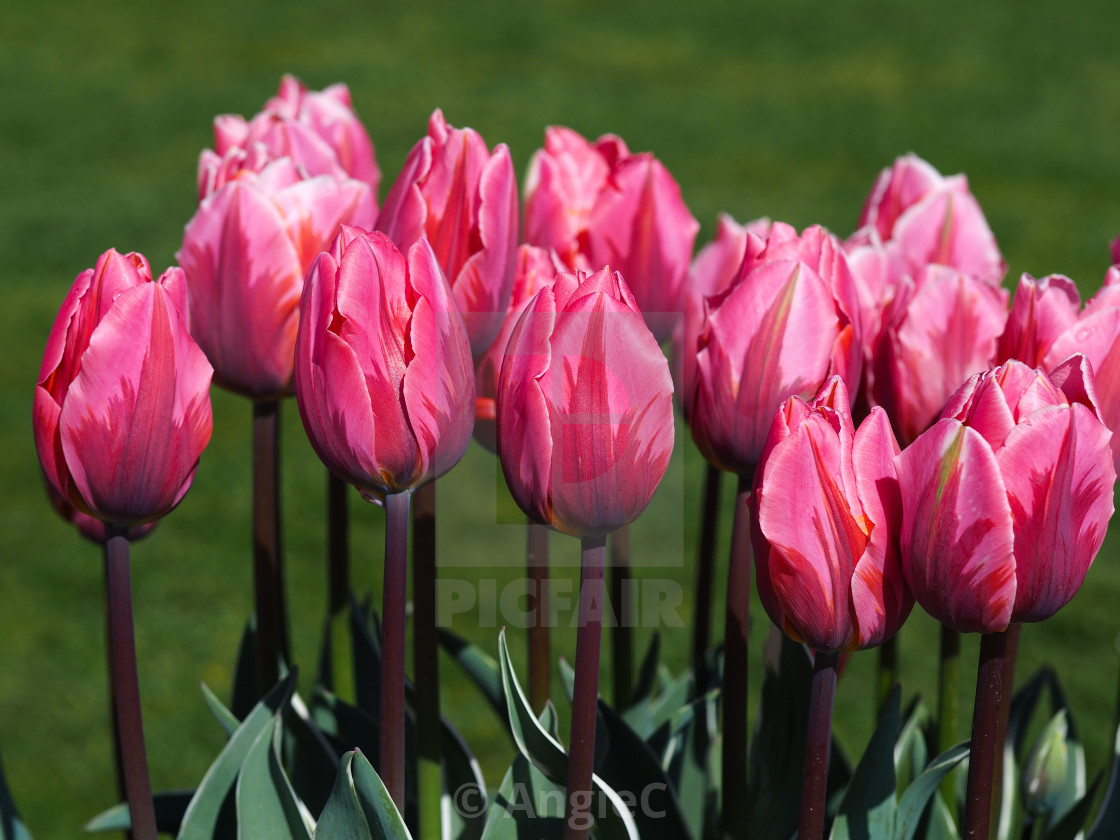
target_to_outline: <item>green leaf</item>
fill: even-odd
[[[312,719],[298,694],[294,694],[290,702],[290,710],[283,732],[285,766],[290,768],[290,781],[298,796],[311,812],[317,814],[321,812],[332,792],[331,779],[337,775],[339,767],[339,751],[334,747]]]
[[[562,687],[569,704],[573,703],[574,693],[575,670],[565,657],[558,657],[558,670],[561,680]]]
[[[1070,807],[1056,822],[1052,827],[1048,827],[1043,836],[1043,840],[1074,840],[1080,832],[1084,830],[1095,795],[1103,777],[1099,773],[1085,794]]]
[[[194,793],[192,790],[177,790],[153,794],[153,799],[157,829],[160,833],[173,834],[178,832],[188,805]],[[131,827],[131,820],[128,802],[116,805],[91,819],[84,827],[85,832],[98,833],[114,831],[128,831]]]
[[[0,840],[31,840],[31,834],[19,816],[18,812],[12,799],[4,773],[2,762],[0,762]]]
[[[518,753],[498,790],[491,799],[481,840],[561,840],[564,836],[564,805],[566,790],[552,782],[523,755]]]
[[[354,786],[358,801],[368,823],[373,840],[412,840],[407,827],[386,788],[372,766],[362,753],[358,752],[351,763],[351,770]]]
[[[1112,840],[1120,836],[1120,728],[1118,728],[1114,738],[1114,750],[1108,785],[1099,811],[1096,820],[1086,835],[1086,840]]]
[[[275,714],[287,704],[295,685],[296,672],[292,671],[259,702],[246,717],[207,772],[189,804],[177,840],[211,840],[234,835],[234,827],[223,818],[223,807],[235,784],[242,766],[258,736],[270,727]]]
[[[471,679],[481,692],[505,726],[509,727],[508,709],[504,693],[500,665],[482,649],[444,628],[438,628],[440,646],[449,654]]]
[[[253,742],[242,766],[236,786],[235,797],[237,812],[238,840],[310,840],[310,835],[301,815],[297,800],[280,762],[279,747],[282,731],[279,715],[275,715]]]
[[[930,815],[924,840],[960,840],[960,836],[951,814],[941,795],[940,791],[936,791],[930,805]]]
[[[250,615],[243,632],[239,647],[232,680],[230,711],[239,720],[243,720],[252,710],[258,698],[256,654],[256,635],[255,616]]]
[[[381,654],[379,638],[370,627],[376,621],[376,617],[367,607],[359,605],[353,598],[349,609],[352,647],[355,705],[374,720],[380,720],[380,688]]]
[[[228,740],[240,725],[241,721],[230,711],[224,705],[205,683],[199,683],[205,703],[226,734]]]
[[[929,712],[921,702],[917,701],[912,704],[894,749],[894,762],[896,777],[896,793],[898,797],[925,768],[928,760],[928,750],[925,738],[924,727],[929,719]]]
[[[896,684],[889,697],[881,719],[856,769],[842,800],[830,836],[834,840],[848,840],[852,838],[869,838],[873,840],[891,840],[894,832],[896,808],[894,750],[899,737],[901,712],[900,689]]]
[[[354,788],[351,765],[356,752],[352,751],[344,755],[329,798],[321,813],[313,835],[314,840],[374,840]]]
[[[895,836],[902,840],[912,840],[920,824],[923,811],[945,776],[964,760],[969,754],[968,742],[964,742],[951,748],[935,759],[929,766],[906,790],[898,802],[895,818],[896,825]]]
[[[443,800],[443,837],[447,840],[479,840],[485,825],[485,813],[487,800],[486,785],[479,766],[464,739],[446,718],[442,718]],[[474,802],[478,807],[456,807],[457,802]]]
[[[660,634],[655,631],[651,638],[649,646],[639,669],[638,676],[629,699],[628,706],[634,705],[644,700],[649,700],[652,696],[657,676],[660,650]]]
[[[660,758],[692,836],[701,838],[705,833],[705,826],[719,817],[718,793],[719,773],[712,773],[713,753],[716,749],[715,726],[719,692],[712,691],[677,712],[672,719],[659,728],[658,733],[666,733],[667,738],[650,738],[650,747]]]
[[[556,785],[565,787],[567,780],[567,753],[559,742],[533,715],[523,691],[514,674],[503,629],[499,635],[499,657],[504,691],[507,701],[511,730],[520,751]],[[592,779],[594,800],[591,811],[597,815],[591,830],[592,836],[603,839],[637,840],[637,830],[631,813],[615,791],[596,775]]]

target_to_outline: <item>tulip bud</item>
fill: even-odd
[[[1070,746],[1068,740],[1068,721],[1065,709],[1060,709],[1049,722],[1034,744],[1024,767],[1021,779],[1021,791],[1025,810],[1034,817],[1050,815],[1061,803],[1071,769]]]
[[[153,281],[148,261],[138,253],[122,255],[111,249],[100,257],[95,268],[79,273],[56,319],[46,347],[34,401],[34,434],[41,465],[51,487],[76,510],[115,525],[134,525],[154,520],[172,510],[186,494],[213,427],[209,394],[212,368],[189,334],[186,316],[186,285],[182,270],[173,267]]]
[[[457,129],[449,125],[438,108],[430,118],[428,132],[412,149],[383,206],[376,227],[388,235],[403,253],[421,238],[426,238],[451,286],[455,302],[466,324],[473,354],[480,357],[495,339],[511,300],[518,233],[518,211],[516,181],[508,148],[499,143],[491,154],[481,136],[471,128]]]
[[[1091,368],[1082,356],[1074,356],[1049,375],[1015,361],[970,378],[951,398],[939,420],[896,458],[904,511],[901,541],[904,573],[919,603],[937,620],[960,632],[996,633],[1006,630],[1011,621],[1044,621],[1076,595],[1103,541],[1113,509],[1112,491],[1116,476],[1109,445],[1111,434],[1100,420]]]
[[[578,537],[603,536],[636,519],[645,508],[667,468],[673,445],[672,385],[667,361],[644,321],[622,276],[606,268],[593,274],[560,274],[551,288],[544,288],[530,301],[507,343],[497,394],[498,449],[504,473],[514,499],[533,520]]]
[[[462,456],[470,440],[475,408],[474,378],[466,332],[444,276],[426,239],[414,244],[406,259],[385,235],[344,227],[328,252],[321,254],[307,274],[295,351],[295,388],[301,416],[313,448],[329,469],[374,501],[382,495],[410,491],[446,473]]]

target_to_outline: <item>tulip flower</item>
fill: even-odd
[[[552,251],[524,244],[518,247],[513,288],[509,309],[497,336],[488,349],[477,359],[475,372],[476,394],[476,414],[474,435],[481,445],[491,452],[497,453],[496,430],[496,398],[500,373],[509,337],[530,300],[541,289],[552,285],[557,275],[564,269]]]
[[[34,400],[34,434],[41,465],[57,507],[79,525],[87,514],[104,523],[112,704],[116,720],[118,772],[127,796],[134,834],[140,840],[156,840],[156,826],[144,742],[133,631],[128,540],[174,508],[187,493],[213,426],[209,391],[213,369],[190,335],[187,321],[186,284],[182,269],[172,267],[154,281],[148,261],[138,253],[123,255],[111,249],[100,256],[95,267],[78,274],[56,319],[46,346]]]
[[[872,394],[875,402],[887,411],[899,440],[908,445],[934,421],[947,400],[968,376],[990,368],[995,360],[997,341],[1007,318],[1007,291],[945,266],[931,265],[921,270],[914,279],[903,277],[884,313],[881,332],[872,353],[874,373]]]
[[[491,153],[480,135],[471,128],[457,129],[447,124],[439,108],[430,117],[427,135],[413,147],[383,206],[376,227],[388,235],[404,253],[421,237],[426,237],[452,288],[455,302],[466,323],[473,355],[479,356],[486,351],[498,333],[511,299],[518,234],[518,214],[516,182],[507,145],[499,143]]]
[[[667,362],[643,319],[621,274],[605,269],[589,275],[582,272],[559,274],[552,288],[543,288],[529,304],[508,341],[498,387],[497,406],[498,448],[505,476],[515,500],[532,519],[574,536],[603,536],[636,519],[648,503],[667,466],[673,445],[672,385]]]
[[[1120,267],[1114,266],[1108,270],[1103,287],[1081,309],[1078,291],[1070,279],[1060,275],[1053,275],[1036,280],[1026,273],[1022,276],[1005,330],[1000,340],[999,353],[1000,360],[1017,359],[1029,365],[1051,370],[1074,353],[1084,354],[1092,366],[1097,387],[1097,404],[1103,421],[1114,432],[1112,442],[1114,465],[1120,471],[1120,400]]]
[[[667,362],[621,275],[607,267],[595,273],[562,273],[528,303],[507,344],[497,394],[498,451],[513,498],[532,520],[581,539],[581,585],[566,803],[567,837],[586,837],[595,747],[606,535],[633,521],[644,510],[667,467],[673,446],[672,384]]]
[[[902,515],[894,458],[900,452],[884,411],[876,406],[857,430],[853,425],[846,387],[834,376],[811,403],[795,396],[788,399],[777,411],[758,470],[752,520],[759,597],[771,618],[788,636],[827,653],[859,650],[878,645],[899,630],[914,602],[903,576],[897,543]]]
[[[351,177],[368,184],[375,201],[381,177],[373,145],[365,129],[354,113],[349,89],[343,84],[332,85],[319,92],[310,91],[294,76],[284,75],[277,95],[269,100],[262,111],[249,120],[237,115],[221,115],[214,120],[215,150],[204,150],[199,167],[200,200],[214,190],[209,176],[232,150],[239,149],[250,153],[258,146],[271,158],[290,157],[308,176],[329,175],[341,180]]]
[[[259,172],[245,169],[202,202],[186,227],[182,247],[177,256],[190,283],[191,331],[215,368],[215,381],[228,389],[255,400],[272,400],[291,392],[294,347],[304,275],[314,259],[330,245],[341,223],[371,226],[376,210],[369,186],[353,179],[340,181],[326,175],[305,180],[288,157],[265,163]]]
[[[1015,361],[972,377],[955,393],[937,422],[898,457],[898,471],[904,510],[901,541],[904,570],[919,603],[934,617],[958,631],[990,633],[1005,630],[1011,621],[1043,621],[1069,601],[1078,590],[1102,542],[1112,510],[1112,487],[1116,476],[1109,445],[1111,434],[1101,421],[1090,367],[1083,357],[1074,356],[1049,375]]]
[[[708,321],[698,341],[695,384],[691,398],[690,422],[694,440],[708,460],[724,469],[741,474],[753,469],[760,457],[774,411],[789,396],[813,397],[831,374],[841,375],[851,390],[858,387],[862,364],[853,279],[838,240],[820,227],[809,228],[800,236],[789,225],[775,223],[766,239],[750,234],[743,263],[735,281],[721,294],[707,300]]]
[[[78,509],[71,504],[48,482],[46,486],[49,500],[52,506],[63,519],[73,525],[84,538],[103,547],[110,537],[110,529],[105,522]],[[129,527],[126,532],[130,542],[134,542],[150,534],[158,524],[158,519]]]
[[[54,323],[44,355],[34,401],[34,432],[39,458],[48,482],[73,508],[108,523],[125,526],[152,521],[168,513],[182,500],[192,481],[202,451],[210,439],[212,424],[209,390],[212,368],[188,332],[185,279],[181,269],[171,268],[154,281],[148,261],[138,253],[123,255],[111,249],[100,256],[95,267],[78,275]]]
[[[411,491],[447,472],[463,456],[472,432],[475,405],[474,376],[464,328],[431,247],[424,241],[411,248],[406,259],[385,235],[344,226],[328,252],[321,254],[308,273],[296,349],[295,387],[300,412],[313,447],[327,466],[370,498]]]
[[[926,265],[937,264],[949,266],[980,279],[998,284],[1007,268],[994,237],[964,175],[944,177],[925,161],[912,154],[897,159],[892,167],[883,170],[869,194],[858,226],[874,228],[887,249],[892,263],[892,279],[896,280],[905,275],[913,276]]]
[[[526,184],[525,239],[531,244],[553,248],[570,268],[588,270],[610,263],[624,275],[658,342],[668,338],[677,320],[695,237],[700,227],[681,198],[679,186],[662,163],[649,153],[631,154],[622,139],[608,134],[592,144],[574,131],[560,126],[546,129],[545,147],[534,154]]]

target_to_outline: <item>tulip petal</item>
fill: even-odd
[[[958,631],[991,633],[1005,630],[1011,620],[1016,591],[1016,575],[1010,505],[996,458],[980,434],[954,419],[942,419],[898,456],[898,471],[903,510],[901,538],[903,569],[917,600],[930,615]]]
[[[1073,597],[1080,587],[1093,560],[1102,543],[1113,511],[1111,488],[1116,480],[1109,447],[1109,432],[1084,405],[1052,407],[1037,411],[1013,430],[996,457],[1005,480],[1015,529],[1015,554],[1018,582],[1013,621],[1038,621],[1050,617]]]

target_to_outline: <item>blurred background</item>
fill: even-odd
[[[173,4],[45,1],[8,3],[0,36],[0,254],[3,300],[0,310],[0,747],[15,800],[37,838],[75,836],[85,821],[114,802],[104,663],[101,556],[53,513],[43,490],[30,430],[32,394],[47,332],[73,278],[108,248],[143,251],[158,272],[172,261],[196,202],[195,167],[217,113],[255,114],[289,71],[315,89],[344,80],[375,144],[384,176],[381,199],[437,106],[454,126],[474,126],[491,145],[506,141],[521,174],[549,124],[565,124],[590,137],[616,132],[635,150],[652,150],[674,174],[707,242],[721,210],[743,221],[764,215],[802,227],[821,222],[842,237],[851,233],[875,176],[899,155],[913,150],[946,174],[965,172],[1010,266],[1006,286],[1021,274],[1067,273],[1088,297],[1104,279],[1110,240],[1120,232],[1120,64],[1114,46],[1120,7],[1104,2],[941,3],[924,5],[854,0],[845,3],[495,2],[408,4],[235,0]],[[239,635],[251,608],[249,405],[215,390],[213,439],[185,502],[133,552],[135,619],[150,763],[155,790],[195,786],[224,742],[197,690],[201,680],[226,698]],[[1055,620],[1023,631],[1019,679],[1045,661],[1057,663],[1087,744],[1090,775],[1105,762],[1116,701],[1120,541],[1112,535],[1076,599]],[[525,543],[494,458],[473,443],[464,462],[439,485],[442,576],[493,580],[497,591],[519,576]],[[325,473],[306,441],[293,400],[283,412],[283,508],[295,653],[309,689],[325,607]],[[675,460],[650,512],[634,526],[634,561],[647,578],[678,582],[686,595],[679,614],[689,621],[702,463],[679,422]],[[483,702],[449,662],[444,662],[445,709],[474,746],[490,785],[498,785],[514,749]],[[838,689],[837,731],[849,754],[861,754],[872,727],[873,654],[854,657]],[[355,586],[380,605],[383,512],[352,497]],[[936,631],[919,609],[901,635],[903,696],[919,691],[933,702]],[[452,629],[495,652],[498,626],[482,611],[456,616]],[[677,672],[687,663],[689,629],[661,627],[664,660]],[[978,641],[964,641],[960,731],[967,732]],[[558,576],[576,580],[576,541],[552,541]],[[565,629],[554,638],[557,654],[574,657],[574,634]],[[756,601],[754,642],[761,646],[766,626]],[[524,673],[522,634],[512,632],[511,648]],[[756,655],[750,680],[756,693],[762,681]],[[655,628],[636,631],[643,649]],[[726,533],[717,578],[725,578]]]

